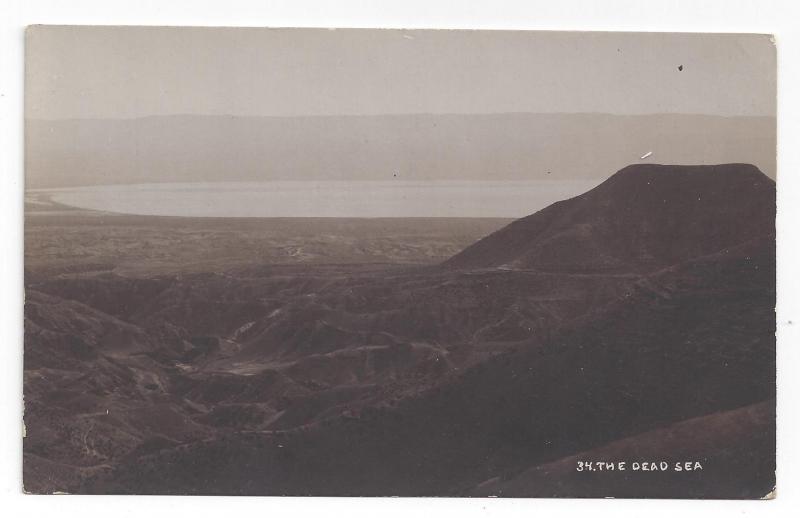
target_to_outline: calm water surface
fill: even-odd
[[[369,181],[275,181],[254,183],[171,183],[82,187],[46,191],[54,201],[75,207],[128,214],[199,217],[521,217],[537,211],[554,202],[579,195],[597,185],[599,181]]]

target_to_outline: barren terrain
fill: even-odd
[[[198,219],[127,216],[69,209],[32,194],[26,207],[25,414],[25,488],[31,492],[371,495],[628,496],[750,498],[763,496],[774,488],[774,300],[774,182],[752,166],[735,164],[711,167],[637,166],[625,169],[594,190],[515,222],[486,219]],[[582,458],[702,462],[700,473],[580,474],[574,467]]]

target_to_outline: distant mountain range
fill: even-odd
[[[28,120],[26,126],[26,179],[28,188],[49,188],[87,185],[164,182],[256,181],[281,179],[376,180],[397,178],[409,180],[442,179],[479,180],[528,179],[601,179],[603,175],[639,161],[688,164],[753,163],[772,178],[775,174],[776,125],[774,117],[724,117],[700,115],[514,114],[481,115],[412,115],[293,117],[158,116],[123,120]]]

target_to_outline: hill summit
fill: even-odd
[[[487,268],[522,269],[569,272],[649,272],[696,257],[722,251],[732,246],[774,233],[775,209],[775,182],[751,164],[729,164],[693,166],[646,164],[638,164],[623,168],[594,189],[574,198],[555,203],[534,214],[515,221],[467,248],[444,263],[446,267],[464,269]]]

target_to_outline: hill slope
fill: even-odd
[[[94,479],[83,491],[110,492],[332,495],[458,495],[493,477],[509,478],[532,466],[552,462],[629,436],[632,451],[641,434],[643,453],[659,454],[648,431],[693,418],[774,399],[774,271],[774,250],[768,238],[734,248],[730,253],[698,259],[643,279],[629,295],[596,310],[549,339],[535,339],[519,350],[474,366],[448,382],[395,404],[362,410],[358,417],[344,417],[306,428],[271,434],[234,433],[219,439],[166,450],[122,465],[107,478]],[[705,486],[704,498],[754,498],[768,493],[775,484],[767,446],[763,447],[765,468],[750,474],[751,464],[731,464],[728,459],[747,454],[748,440],[725,436],[725,421],[710,419],[700,442],[707,444],[711,435],[719,439],[713,449],[699,444],[685,444],[686,452],[703,451],[707,479],[716,481]],[[689,477],[674,481],[668,490],[640,483],[641,496],[686,496],[696,479]],[[566,476],[562,487],[552,479],[547,496],[575,496]],[[603,487],[607,495],[629,495],[627,482],[618,478]],[[769,426],[757,432],[768,439]],[[527,494],[543,495],[533,486]]]
[[[444,263],[447,267],[467,269],[483,268],[530,269],[549,271],[601,271],[648,272],[695,257],[705,255],[760,236],[774,228],[775,206],[775,183],[753,166],[745,164],[729,164],[709,166],[648,165],[629,165],[591,191],[577,197],[554,204],[532,215],[516,221],[476,243]]]

